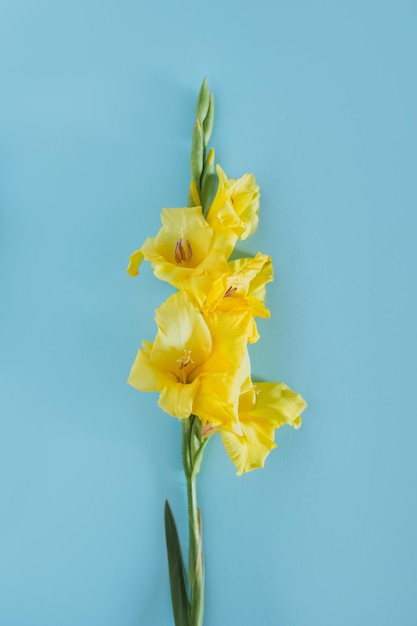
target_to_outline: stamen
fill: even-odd
[[[192,250],[190,242],[188,239],[185,242],[185,247],[182,235],[179,240],[177,240],[175,245],[174,256],[176,263],[180,265],[180,264],[189,263],[192,257]]]
[[[187,256],[186,261],[187,263],[191,260],[192,256],[192,250],[191,245],[189,240],[187,238],[186,242],[187,246]]]
[[[231,286],[225,291],[224,297],[229,297],[233,295],[237,290],[237,287]]]
[[[188,350],[184,349],[184,355],[181,357],[177,359],[178,367],[182,374],[182,381],[184,385],[186,382],[186,375],[185,368],[189,365],[195,362],[193,360],[191,357],[191,350]]]
[[[188,350],[184,349],[184,354],[182,357],[178,358],[176,362],[178,363],[179,369],[182,369],[186,367],[190,364],[194,363],[193,359],[191,357],[191,350]]]

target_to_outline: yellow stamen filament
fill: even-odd
[[[180,265],[188,263],[192,257],[192,250],[191,245],[188,239],[184,243],[182,235],[179,240],[177,240],[175,245],[174,256],[176,263]]]
[[[182,381],[185,385],[186,381],[186,375],[185,368],[189,365],[194,363],[194,362],[191,357],[191,350],[188,350],[184,349],[184,355],[181,357],[177,359],[178,366],[181,372],[182,376]]]

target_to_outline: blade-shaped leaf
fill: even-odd
[[[165,526],[168,560],[170,583],[171,595],[175,626],[191,626],[191,620],[190,605],[188,597],[186,576],[176,524],[170,506],[166,499],[165,506]]]

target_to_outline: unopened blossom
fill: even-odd
[[[213,201],[208,210],[206,218],[211,227],[217,232],[224,230],[229,231],[234,234],[235,238],[244,240],[255,232],[258,226],[259,198],[259,188],[256,182],[253,174],[246,174],[238,179],[229,179],[220,166],[217,164],[216,169],[218,177],[218,188]]]

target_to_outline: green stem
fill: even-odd
[[[201,518],[197,504],[196,477],[198,473],[203,450],[208,440],[202,438],[199,432],[199,419],[193,415],[188,419],[182,420],[183,431],[182,436],[182,457],[187,489],[187,493],[189,528],[189,548],[188,577],[190,589],[191,620],[192,626],[202,626],[203,622],[204,600],[204,567],[202,545]]]

